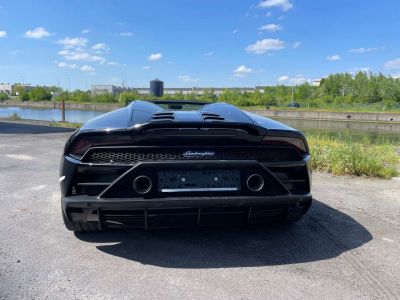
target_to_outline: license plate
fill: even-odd
[[[176,192],[193,192],[216,191],[240,191],[240,172],[236,170],[203,170],[199,171],[162,171],[158,172],[158,190],[161,192],[169,193]]]

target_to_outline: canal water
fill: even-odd
[[[383,140],[388,140],[393,142],[400,143],[400,124],[366,122],[344,121],[318,120],[293,119],[277,119],[290,126],[300,130],[306,133],[316,133],[329,136],[343,138],[349,137],[362,139],[366,137],[370,138],[372,142]],[[61,121],[61,113],[60,109],[50,109],[19,107],[0,107],[0,117],[8,117],[15,113],[22,119],[27,119],[53,121]],[[66,120],[70,122],[79,123],[83,123],[92,118],[106,113],[102,111],[78,110],[66,110]]]

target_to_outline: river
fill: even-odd
[[[290,126],[298,129],[306,133],[318,133],[333,136],[349,136],[362,138],[367,136],[374,140],[386,139],[400,143],[400,124],[396,123],[390,124],[384,123],[345,121],[318,120],[296,119],[280,119],[278,120]],[[22,119],[27,119],[53,121],[61,121],[61,113],[60,109],[35,108],[25,107],[0,107],[0,117],[8,117],[15,113]],[[102,111],[84,110],[66,110],[66,120],[70,122],[79,123],[83,123],[92,118],[106,113]]]

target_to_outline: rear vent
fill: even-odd
[[[204,121],[223,121],[224,119],[224,118],[217,114],[209,113],[202,113],[202,114]]]
[[[174,114],[171,112],[163,112],[161,113],[157,113],[153,115],[152,120],[153,121],[171,121],[175,119]]]

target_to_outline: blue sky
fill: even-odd
[[[156,1],[90,0],[82,1],[74,0],[64,1],[12,0],[0,2],[0,82],[20,82],[67,87],[84,89],[92,84],[112,84],[138,87],[148,86],[148,81],[155,78],[164,79],[166,87],[183,87],[200,86],[207,87],[294,84],[326,76],[331,73],[362,70],[375,73],[380,72],[394,76],[400,76],[400,0],[334,0],[329,1],[311,0],[262,0],[251,1],[240,0]]]

